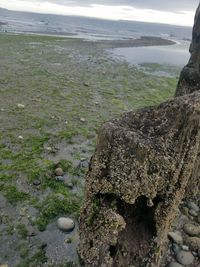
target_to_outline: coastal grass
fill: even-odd
[[[77,165],[77,161],[84,157],[88,160],[94,150],[96,137],[99,128],[102,123],[127,111],[136,109],[146,106],[156,105],[174,96],[177,78],[153,75],[119,60],[111,58],[108,51],[102,48],[98,43],[75,39],[45,36],[5,34],[0,34],[0,56],[1,60],[0,73],[0,88],[1,92],[0,105],[1,132],[0,137],[0,191],[11,205],[19,205],[35,207],[39,211],[33,223],[39,230],[44,231],[47,225],[61,215],[69,215],[78,218],[83,199],[83,181],[87,168]],[[36,264],[47,261],[43,250],[30,257],[26,248],[20,248],[22,260],[21,266],[27,266],[31,263]],[[54,171],[57,166],[61,167],[71,183],[77,189],[73,192],[63,183],[55,180]],[[18,233],[22,238],[26,238],[26,228],[22,225],[17,228]],[[161,68],[156,65],[142,66],[153,70]],[[33,182],[38,179],[42,182],[36,189]],[[9,224],[8,232],[13,233],[14,229],[13,225]],[[162,66],[162,70],[166,71],[167,67]],[[13,214],[8,214],[11,219]]]

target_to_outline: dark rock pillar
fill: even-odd
[[[196,12],[193,30],[192,37],[192,42],[190,46],[190,52],[191,56],[188,63],[183,69],[181,73],[176,92],[175,96],[180,96],[182,95],[191,93],[195,91],[200,90],[200,5],[199,5]]]

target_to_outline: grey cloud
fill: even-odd
[[[159,0],[73,0],[47,0],[50,2],[72,5],[87,6],[93,4],[114,5],[126,5],[133,6],[139,8],[144,8],[160,10],[178,11],[183,10],[194,10],[196,9],[199,2],[199,0],[169,0],[165,1]]]

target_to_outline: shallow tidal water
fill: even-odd
[[[190,42],[188,41],[183,41],[174,45],[166,46],[159,46],[139,47],[117,48],[112,50],[111,52],[113,56],[126,61],[131,64],[135,65],[139,65],[145,63],[151,63],[166,64],[175,66],[182,67],[188,62],[190,54],[189,53],[189,48]]]

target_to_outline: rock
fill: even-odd
[[[28,227],[27,225],[27,229],[28,233],[27,234],[29,237],[37,235],[36,234],[36,232],[33,226],[29,225]]]
[[[55,179],[58,181],[64,181],[64,177],[62,176],[55,176]]]
[[[190,201],[187,203],[187,206],[188,208],[193,210],[197,212],[199,212],[199,208],[194,202]]]
[[[183,244],[183,239],[180,232],[169,232],[168,235],[168,237],[172,239],[175,243],[180,245]]]
[[[0,196],[0,209],[2,209],[6,207],[7,201],[5,197],[1,195]]]
[[[185,238],[185,241],[191,250],[198,251],[196,250],[200,249],[200,238],[198,237],[187,237],[189,238]]]
[[[0,267],[9,267],[8,264],[0,264]]]
[[[66,187],[70,188],[68,189],[73,189],[74,185],[72,184],[74,183],[68,182],[66,183]]]
[[[184,266],[176,262],[170,262],[168,266],[169,267],[182,267]]]
[[[192,264],[194,260],[194,257],[191,252],[181,251],[179,251],[176,256],[176,260],[181,264],[185,266],[188,265]]]
[[[82,122],[85,122],[87,120],[84,118],[80,118],[81,123]]]
[[[21,104],[17,104],[17,107],[21,109],[24,109],[25,107],[25,105]]]
[[[175,254],[179,251],[181,250],[180,246],[175,243],[172,243],[171,249],[173,253],[174,254]]]
[[[63,176],[64,174],[63,169],[61,168],[56,168],[55,171],[55,175],[58,176]]]
[[[33,185],[38,186],[42,183],[41,182],[39,179],[36,179],[33,181]]]
[[[69,218],[62,217],[57,220],[57,225],[60,230],[65,231],[72,231],[74,229],[75,225],[74,221],[70,218]]]
[[[19,135],[21,136],[18,136],[18,139],[23,140],[24,139],[23,136]]]
[[[197,226],[193,224],[185,224],[183,228],[184,232],[189,235],[192,236],[196,236],[200,235],[200,226]]]
[[[45,150],[49,152],[52,152],[53,150],[53,148],[51,147],[44,147]]]
[[[200,5],[199,5],[196,12],[195,19],[192,36],[192,42],[190,46],[190,52],[191,56],[188,63],[183,69],[180,76],[176,91],[176,96],[180,96],[185,94],[189,94],[195,91],[196,91],[200,90],[200,71],[199,67],[200,57],[200,44],[199,39],[200,33],[199,35],[200,29]]]
[[[196,212],[196,211],[191,209],[190,211],[189,209],[189,214],[194,217],[197,217],[198,216],[198,212]]]
[[[182,247],[182,250],[187,251],[189,251],[189,247],[185,245],[182,245],[181,249]]]
[[[198,256],[200,259],[200,249],[198,249]]]
[[[200,172],[197,162],[199,153],[200,137],[199,131],[200,125],[199,115],[200,111],[200,92],[169,100],[156,107],[146,108],[125,113],[119,118],[110,121],[104,124],[99,131],[96,150],[90,162],[86,178],[86,196],[80,219],[80,243],[79,247],[80,255],[86,266],[99,266],[103,265],[107,267],[114,266],[120,261],[120,266],[128,266],[132,265],[141,266],[144,261],[156,262],[160,267],[160,256],[164,254],[167,235],[170,224],[173,220],[179,205],[183,198],[194,196],[198,193],[199,179],[196,173]],[[159,252],[155,254],[149,251],[149,247],[156,238]],[[127,256],[122,259],[120,255],[119,246],[126,250]],[[150,225],[154,228],[147,234],[142,233],[146,225]],[[116,247],[115,256],[111,257],[109,246]],[[154,203],[153,208],[147,205],[149,199]],[[156,236],[151,235],[155,226]],[[153,221],[151,216],[146,217],[148,213],[153,214]],[[96,231],[101,225],[101,231]],[[122,219],[127,223],[121,224]],[[138,255],[134,259],[133,255]]]
[[[200,225],[200,215],[199,213],[197,220]]]

